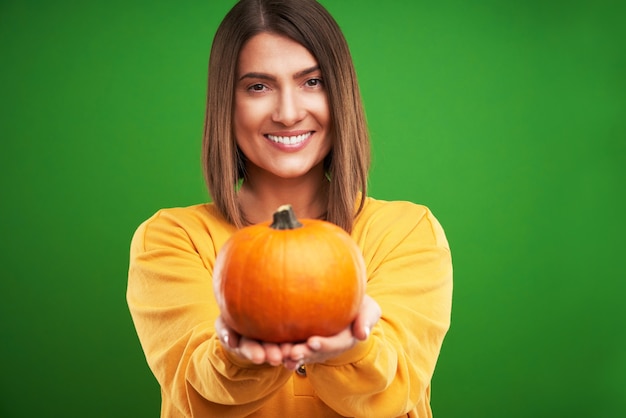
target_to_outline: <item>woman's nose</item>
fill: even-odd
[[[280,123],[286,126],[291,126],[303,119],[306,112],[297,93],[299,92],[289,89],[282,91],[278,98],[272,118],[274,122]]]

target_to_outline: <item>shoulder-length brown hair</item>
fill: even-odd
[[[214,203],[226,219],[238,227],[245,226],[245,221],[236,199],[236,184],[245,177],[243,156],[237,146],[232,121],[236,72],[239,53],[245,43],[256,34],[268,32],[286,36],[304,46],[317,60],[322,74],[330,105],[333,141],[332,148],[324,163],[330,180],[329,196],[326,219],[350,232],[356,215],[361,211],[365,202],[370,155],[369,137],[359,89],[353,63],[347,43],[337,23],[322,5],[313,0],[241,0],[227,14],[215,34],[209,60],[208,87],[203,146],[203,167],[206,182]],[[355,212],[355,203],[360,191],[360,198]]]

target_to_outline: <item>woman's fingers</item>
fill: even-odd
[[[365,295],[358,315],[353,324],[352,331],[355,338],[362,341],[366,340],[371,332],[372,327],[378,322],[382,314],[381,308],[375,300],[369,296]]]
[[[224,347],[232,351],[232,350],[236,349],[239,344],[239,335],[226,325],[220,315],[215,322],[215,329],[220,341]]]
[[[242,337],[224,323],[221,317],[218,317],[215,323],[215,328],[221,343],[225,348],[241,357],[250,361],[255,364],[261,364],[265,363],[275,366],[284,365],[287,369],[294,370],[301,364],[322,362],[337,356],[353,347],[358,340],[364,341],[368,338],[372,328],[379,320],[381,316],[380,306],[370,297],[365,295],[359,312],[353,323],[338,334],[328,337],[312,336],[306,343],[298,344],[278,344],[261,342]]]
[[[322,362],[335,357],[352,348],[359,340],[364,341],[369,337],[372,328],[380,319],[382,313],[379,304],[372,298],[366,295],[365,296],[358,314],[353,323],[337,334],[329,337],[314,336],[308,339],[305,344],[297,344],[293,346],[289,355],[289,361],[286,365],[294,366],[297,363],[313,363]]]
[[[284,348],[276,344],[270,343],[265,343],[239,336],[238,334],[216,321],[216,332],[222,345],[231,352],[255,364],[260,364],[267,363],[273,366],[278,366],[284,363],[284,353],[289,354],[288,347]]]
[[[322,337],[316,336],[312,337],[307,341],[307,345],[310,350],[316,353],[340,353],[352,347],[357,342],[352,334],[350,327],[348,327],[336,335],[328,337]]]
[[[281,347],[276,344],[270,343],[263,343],[262,346],[265,352],[265,362],[273,366],[280,366],[283,362],[283,355],[281,349]]]
[[[238,346],[239,350],[241,356],[255,364],[262,364],[266,361],[266,357],[265,350],[262,344],[257,341],[242,337]]]

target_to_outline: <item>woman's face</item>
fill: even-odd
[[[310,172],[313,167],[321,168],[325,157],[331,149],[330,114],[327,96],[318,63],[308,50],[298,43],[286,37],[268,33],[261,33],[253,37],[245,44],[240,52],[237,69],[235,92],[234,131],[237,143],[251,165],[249,169],[285,179],[298,178]]]

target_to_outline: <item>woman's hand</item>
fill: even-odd
[[[360,310],[352,324],[334,336],[326,337],[316,336],[310,337],[304,344],[295,344],[291,347],[289,355],[284,362],[285,367],[291,370],[295,370],[302,364],[320,363],[338,356],[351,348],[359,341],[363,341],[368,338],[372,328],[379,320],[382,314],[381,309],[377,302],[365,294]]]
[[[225,324],[221,316],[215,321],[215,328],[223,347],[230,352],[245,360],[247,360],[255,364],[260,364],[267,363],[273,366],[277,366],[283,364],[285,356],[290,352],[291,344],[280,344],[262,342],[244,337],[239,334]]]
[[[369,336],[371,329],[378,321],[381,315],[380,306],[369,296],[365,295],[361,306],[356,318],[353,323],[337,334],[329,337],[312,336],[304,343],[287,343],[279,344],[263,342],[250,339],[240,335],[226,325],[220,316],[216,321],[215,328],[221,342],[225,349],[243,359],[250,361],[255,364],[261,364],[265,363],[275,366],[283,364],[288,370],[295,370],[302,364],[320,363],[335,357],[352,348],[357,342],[366,340]]]

